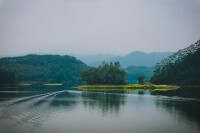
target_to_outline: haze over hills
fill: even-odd
[[[138,77],[143,76],[147,82],[149,80],[153,74],[153,72],[155,68],[154,66],[150,67],[144,66],[130,66],[125,69],[127,72],[127,79],[129,83],[137,83]]]
[[[104,54],[92,55],[83,55],[75,56],[79,59],[86,63],[87,65],[92,66],[97,66],[101,64],[103,60],[104,61],[109,62],[114,62],[119,61],[122,67],[125,68],[129,67],[130,66],[154,66],[163,59],[173,54],[173,52],[159,52],[147,53],[138,51],[134,51],[124,56],[105,55]]]
[[[90,54],[86,55],[84,55],[78,54],[80,55],[76,54],[71,54],[74,56],[79,59],[85,63],[90,66],[98,66],[103,62],[101,61],[106,61],[114,57],[115,57],[115,55],[109,54],[99,54],[91,55],[93,54],[89,55]]]
[[[159,62],[163,59],[167,57],[173,53],[171,52],[160,52],[146,53],[138,51],[135,51],[125,56],[121,56],[112,58],[109,60],[107,61],[113,61],[111,62],[119,61],[121,63],[122,67],[126,68],[127,67],[132,65],[133,66],[152,66],[157,65],[155,64]]]
[[[127,72],[127,78],[128,82],[133,83],[137,83],[137,78],[140,76],[144,76],[145,78],[145,80],[149,80],[152,75],[155,68],[154,66],[159,62],[165,58],[173,54],[173,52],[159,52],[147,53],[138,51],[134,51],[124,56],[117,56],[106,54],[88,55],[73,55],[77,58],[81,60],[89,66],[99,67],[98,66],[103,62],[101,61],[111,62],[115,62],[119,61],[123,69],[124,67]]]

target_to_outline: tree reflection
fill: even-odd
[[[180,97],[178,99],[180,100],[170,99],[157,99],[156,101],[156,105],[159,107],[166,109],[172,115],[181,119],[185,119],[185,118],[190,121],[196,121],[200,128],[200,100],[199,102],[200,94],[200,89],[198,88],[191,88],[183,87],[185,88],[180,88],[175,90],[159,91],[153,91],[152,90],[151,95],[155,95],[172,96],[176,96]],[[185,98],[182,98],[183,97]]]
[[[186,119],[193,122],[196,122],[200,128],[200,101],[179,99],[180,100],[174,100],[170,99],[172,100],[166,99],[157,99],[156,102],[156,106],[166,110],[175,118],[181,119],[179,120],[182,121]]]
[[[96,91],[90,92],[86,91],[82,93],[83,100],[83,104],[85,108],[89,108],[91,110],[95,109],[99,111],[103,116],[112,115],[118,116],[120,111],[120,107],[126,103],[126,96],[122,94],[126,93],[122,91],[102,91],[98,92]]]
[[[173,90],[164,90],[166,91],[159,90],[161,91],[157,90],[154,90],[150,92],[152,96],[153,95],[157,95],[170,96],[177,96],[181,97],[194,98],[200,98],[200,88],[198,87],[181,87],[181,88]]]
[[[63,92],[63,93],[58,94],[55,96],[53,98],[50,103],[50,107],[56,108],[60,107],[71,108],[75,107],[76,103],[77,105],[78,100],[76,99],[79,97],[75,94],[67,92]]]

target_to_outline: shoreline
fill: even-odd
[[[165,90],[176,89],[180,88],[179,86],[171,85],[161,85],[145,84],[144,85],[138,84],[130,84],[128,85],[85,85],[79,86],[77,87],[81,90],[118,90],[116,89],[121,90],[119,89],[124,90],[134,90],[139,89],[150,90],[148,89],[152,90],[159,89]]]

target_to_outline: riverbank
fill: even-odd
[[[37,85],[50,86],[63,86],[63,84],[59,83],[48,83],[34,82],[26,82],[28,83],[22,82],[18,82],[20,83],[10,84],[6,84],[0,85],[0,87],[7,88],[8,87],[9,88],[16,87],[31,86],[37,84]]]
[[[46,84],[42,84],[45,86],[62,86],[64,84],[58,83],[50,83]]]
[[[128,90],[139,89],[161,89],[165,90],[166,88],[166,90],[173,89],[178,89],[179,87],[180,86],[166,85],[162,85],[146,84],[130,84],[128,85],[86,85],[78,86],[79,89],[84,90],[97,90],[95,89],[101,90],[110,89],[108,90],[113,89],[124,89]]]

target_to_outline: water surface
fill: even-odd
[[[0,128],[2,133],[30,133],[28,132],[37,133],[133,133],[191,133],[200,133],[200,108],[199,89],[189,90],[186,87],[179,90],[171,91],[148,91],[144,92],[124,91],[89,91],[71,90],[64,88],[66,87],[60,88],[52,87],[46,88],[42,86],[8,89],[1,89],[0,94]]]

